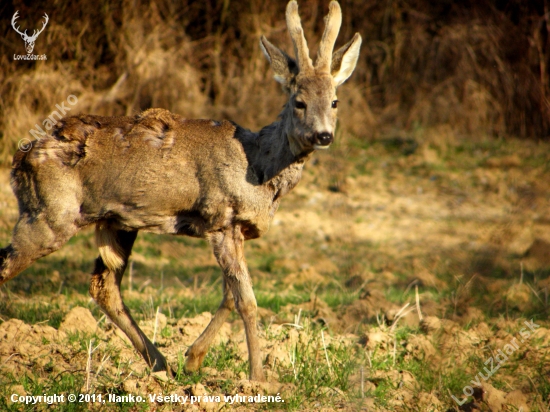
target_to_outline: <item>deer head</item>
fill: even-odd
[[[362,38],[357,32],[349,42],[333,53],[342,18],[339,3],[333,0],[329,5],[329,12],[325,19],[325,30],[320,43],[317,59],[314,66],[311,59],[298,12],[297,2],[293,0],[287,4],[286,17],[288,29],[293,43],[296,59],[292,58],[269,42],[263,35],[261,38],[260,45],[275,74],[275,78],[289,95],[289,101],[285,110],[291,115],[282,118],[286,121],[285,127],[291,149],[294,154],[307,153],[317,149],[327,149],[333,141],[336,122],[338,101],[335,90],[352,74],[357,62]]]
[[[16,21],[18,17],[18,12],[17,10],[12,19],[12,26],[17,33],[20,34],[25,43],[25,46],[28,54],[31,54],[33,51],[36,39],[46,26],[49,20],[48,16],[45,12],[44,18],[45,20],[41,29],[39,30],[34,30],[33,35],[29,37],[26,33],[27,29],[25,32],[21,32],[17,26],[16,28]]]

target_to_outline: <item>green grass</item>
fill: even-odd
[[[55,328],[58,328],[62,321],[66,313],[60,308],[59,304],[55,303],[50,304],[44,303],[37,304],[37,303],[28,302],[16,303],[10,300],[0,300],[0,316],[6,319],[14,318],[19,319],[28,324],[45,323]]]
[[[305,294],[286,294],[282,295],[264,291],[259,291],[256,295],[257,305],[260,307],[272,310],[276,314],[280,312],[281,308],[289,304],[298,304],[303,303],[309,300],[309,296]]]
[[[290,350],[291,366],[279,366],[277,371],[281,381],[295,385],[295,390],[290,398],[286,399],[284,406],[290,410],[298,410],[306,398],[308,403],[320,400],[326,403],[339,398],[341,393],[346,393],[349,389],[349,377],[355,370],[357,366],[354,351],[350,351],[350,347],[337,343],[324,344],[322,333],[328,335],[327,331],[306,320],[304,324],[304,333],[308,338],[298,341]]]
[[[25,405],[21,403],[13,403],[9,401],[13,393],[9,388],[9,385],[16,383],[23,386],[27,396],[34,396],[59,394],[67,394],[71,393],[78,394],[83,383],[83,378],[80,374],[65,373],[55,376],[45,382],[40,375],[28,374],[22,377],[16,376],[9,374],[0,378],[0,410],[5,411],[26,411],[45,410],[45,402],[38,405]],[[72,403],[66,402],[64,403],[54,404],[55,410],[70,412],[87,410],[87,404]]]
[[[290,386],[284,404],[260,405],[261,410],[315,410],[319,405],[337,408],[367,407],[362,403],[373,400],[376,407],[399,412],[407,410],[395,405],[394,394],[402,388],[398,373],[412,373],[416,382],[412,397],[431,392],[443,403],[442,411],[455,406],[449,392],[461,399],[463,388],[475,377],[493,351],[502,348],[496,336],[504,332],[516,336],[523,319],[534,319],[547,327],[548,305],[544,289],[537,282],[550,276],[548,267],[530,268],[525,264],[523,283],[532,287],[539,294],[531,293],[523,310],[504,295],[519,282],[519,265],[530,256],[496,255],[498,244],[472,252],[462,245],[481,239],[476,232],[452,249],[437,248],[410,252],[401,246],[391,249],[384,242],[360,240],[345,236],[326,240],[306,231],[300,233],[275,228],[262,239],[246,243],[246,254],[258,305],[277,314],[297,313],[295,306],[317,299],[326,304],[343,323],[347,309],[373,288],[382,292],[386,304],[399,307],[415,301],[414,281],[418,275],[416,264],[439,280],[438,287],[418,282],[422,305],[441,318],[454,319],[459,333],[473,333],[482,322],[487,324],[492,338],[465,348],[463,353],[440,353],[440,364],[407,350],[407,342],[415,336],[426,336],[424,331],[399,325],[391,333],[385,324],[377,325],[376,316],[360,318],[355,338],[341,344],[333,331],[308,318],[316,314],[303,310],[300,331],[288,325],[277,329],[279,320],[264,320],[260,333],[269,345],[287,345],[292,363],[277,362],[265,368],[277,375],[277,381]],[[453,144],[424,143],[438,156],[433,164],[423,159],[422,146],[411,153],[411,141],[372,141],[350,138],[306,166],[303,185],[331,199],[324,205],[311,206],[305,189],[283,201],[280,210],[291,214],[310,206],[319,212],[319,219],[331,219],[334,225],[344,218],[360,224],[381,218],[378,208],[386,198],[385,208],[391,210],[391,200],[409,200],[417,196],[415,186],[422,186],[429,202],[440,195],[450,201],[464,198],[475,215],[477,208],[502,188],[506,193],[500,198],[512,211],[502,223],[496,217],[494,225],[503,225],[520,213],[535,228],[534,237],[543,234],[542,215],[535,219],[531,208],[548,199],[540,196],[534,206],[510,202],[507,192],[521,194],[517,189],[525,179],[534,193],[544,189],[544,176],[550,169],[546,147],[494,139],[466,140]],[[210,347],[203,366],[217,371],[184,372],[185,352],[175,325],[178,319],[216,310],[222,298],[222,275],[206,240],[140,233],[134,248],[132,292],[127,271],[121,286],[126,304],[137,321],[154,320],[157,307],[168,319],[168,324],[156,333],[162,338],[161,351],[170,350],[178,373],[175,381],[158,390],[169,391],[201,383],[214,393],[236,394],[238,381],[248,374],[248,363],[232,340]],[[72,238],[63,249],[39,261],[0,289],[0,322],[16,317],[28,324],[47,324],[57,329],[68,311],[77,305],[89,308],[97,320],[103,316],[97,306],[89,301],[88,288],[96,252],[91,228]],[[140,357],[129,360],[120,354],[121,349],[98,335],[69,333],[62,343],[43,338],[41,343],[51,355],[59,348],[67,348],[73,370],[55,374],[55,361],[26,361],[25,374],[1,373],[0,378],[0,410],[36,410],[7,402],[11,386],[22,385],[29,394],[79,392],[85,381],[85,361],[88,342],[104,343],[93,357],[96,367],[104,356],[110,356],[94,391],[127,395],[123,383],[130,375],[144,385],[153,380]],[[550,400],[550,370],[545,338],[532,338],[489,380],[492,385],[508,393],[511,387],[528,390],[530,397],[540,399],[530,410],[542,412]],[[286,277],[300,271],[307,263],[327,281],[288,284]],[[368,178],[364,192],[329,191],[329,186],[336,186],[347,176]],[[517,154],[523,163],[518,170],[487,168],[487,159]],[[449,207],[450,214],[442,219],[447,236],[454,236],[473,219],[456,215]],[[382,331],[391,337],[387,348],[382,345],[370,352],[365,345],[365,332]],[[149,405],[120,404],[105,410],[148,410]],[[460,320],[470,307],[482,310],[479,318]],[[398,195],[377,199],[379,186],[383,194],[396,184]],[[353,276],[361,276],[363,288],[345,286]],[[235,312],[228,318],[235,331],[243,326]],[[437,352],[444,336],[443,332],[430,336]],[[56,410],[86,410],[86,405],[66,404]],[[316,263],[319,257],[330,259],[331,267],[326,269]],[[391,220],[408,219],[407,213],[381,216]],[[492,281],[502,284],[502,293],[490,293]],[[0,235],[6,244],[10,230],[1,226]],[[425,130],[412,131],[419,143]],[[361,393],[360,370],[367,390]],[[479,175],[495,178],[484,183]],[[321,331],[329,343],[322,345]],[[233,377],[222,378],[222,371]],[[340,156],[340,163],[330,163]]]

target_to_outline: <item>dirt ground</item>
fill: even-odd
[[[362,146],[346,142],[329,154],[321,154],[306,167],[303,181],[284,201],[267,236],[246,245],[257,292],[282,299],[280,307],[260,304],[261,338],[268,383],[256,384],[246,380],[247,347],[240,320],[235,316],[225,324],[215,345],[230,354],[226,368],[219,362],[203,368],[200,382],[181,384],[150,374],[125,337],[100,314],[84,292],[53,293],[25,292],[25,285],[37,274],[22,274],[12,290],[9,285],[0,288],[1,300],[5,302],[0,320],[0,376],[22,376],[32,371],[44,381],[68,371],[83,375],[87,391],[108,392],[115,388],[122,394],[177,393],[183,395],[280,394],[283,399],[295,397],[302,386],[284,374],[297,375],[296,347],[312,352],[308,362],[329,365],[330,375],[345,364],[340,348],[352,358],[344,387],[315,387],[293,410],[434,411],[550,411],[550,324],[548,320],[548,291],[550,284],[550,145],[518,141],[465,144],[437,138],[444,130],[430,135],[409,153],[406,139],[383,140]],[[177,317],[165,312],[136,315],[147,336],[156,336],[156,343],[172,365],[181,364],[181,355],[207,325],[216,304],[209,311]],[[167,273],[186,245],[165,242],[150,246],[158,252],[153,259],[144,247],[133,252],[134,263]],[[6,306],[28,303],[55,305],[63,316],[57,328],[44,322],[30,323],[6,315]],[[9,187],[9,170],[0,170],[0,220],[2,245],[9,243],[9,231],[17,219],[17,205]],[[66,263],[94,256],[91,233],[85,232],[79,240],[56,252],[56,259]],[[174,284],[168,280],[161,292],[169,302],[196,298],[197,277]],[[173,410],[235,410],[228,402],[201,402],[191,405],[148,404],[147,408]],[[124,293],[125,299],[146,301],[159,292],[156,280]],[[45,262],[39,272],[53,284],[71,284],[70,276]],[[190,267],[216,266],[206,247],[184,261]],[[237,410],[287,409],[283,404],[257,405],[242,402]],[[90,356],[82,339],[74,339],[75,335],[93,337],[97,351]],[[22,382],[13,379],[10,391],[22,394],[29,393]],[[267,255],[271,257],[268,264],[260,260]]]

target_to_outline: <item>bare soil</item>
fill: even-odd
[[[550,281],[550,153],[548,145],[514,141],[498,148],[478,146],[465,155],[454,145],[433,138],[424,142],[408,157],[382,143],[362,148],[337,147],[334,154],[321,154],[307,166],[303,182],[284,200],[268,235],[249,244],[248,252],[257,291],[272,296],[302,296],[299,303],[283,303],[279,309],[259,307],[259,318],[263,325],[261,342],[269,383],[259,385],[246,381],[246,369],[203,367],[200,383],[181,385],[147,373],[147,368],[120,331],[98,314],[94,305],[83,293],[26,294],[21,280],[14,293],[7,285],[0,290],[3,302],[58,305],[63,317],[58,329],[44,323],[30,324],[0,314],[0,374],[20,376],[35,370],[47,370],[50,374],[87,373],[88,354],[78,336],[95,336],[93,346],[101,345],[92,358],[92,384],[96,391],[107,391],[115,385],[127,393],[247,394],[268,393],[291,397],[297,386],[282,382],[281,370],[292,370],[292,349],[303,343],[313,351],[316,362],[326,362],[323,347],[344,347],[357,358],[347,391],[317,387],[315,399],[306,399],[299,410],[352,410],[377,411],[549,411],[550,378],[548,292]],[[173,318],[165,312],[148,314],[137,314],[141,327],[174,365],[212,318],[209,312]],[[141,249],[134,251],[133,261],[157,274],[183,255],[181,267],[216,267],[207,248],[195,248],[189,257],[187,244],[162,242],[154,259]],[[146,301],[161,292],[168,302],[190,299],[203,289],[199,273],[189,281],[173,283],[168,279],[159,293],[158,278],[130,291],[124,283],[125,299]],[[0,170],[0,221],[2,244],[9,242],[9,231],[17,217],[17,206],[8,184],[8,170]],[[231,348],[233,361],[240,365],[247,360],[246,342],[240,320],[236,316],[223,326],[217,344]],[[58,259],[78,262],[95,254],[89,231],[56,253]],[[471,381],[488,372],[484,368],[501,350],[508,358],[493,375],[476,386]],[[54,285],[76,279],[45,265],[41,275]],[[170,406],[175,410],[219,410],[230,405],[202,403],[198,405]],[[472,395],[460,408],[451,398],[464,399],[463,387],[472,387]],[[87,280],[76,263],[75,278]],[[12,391],[25,392],[25,388],[16,382]],[[255,410],[255,405],[241,404],[241,410]],[[264,256],[273,256],[268,265],[261,261]],[[318,328],[324,327],[322,345]],[[231,380],[229,389],[219,382]],[[221,289],[219,281],[208,287]]]

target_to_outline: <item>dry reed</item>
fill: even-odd
[[[254,130],[274,119],[284,100],[258,47],[259,35],[263,34],[287,51],[291,51],[284,20],[284,2],[212,0],[200,2],[166,0],[154,2],[135,0],[87,2],[61,0],[55,3],[34,2],[27,4],[15,1],[0,5],[0,68],[0,164],[8,165],[20,139],[30,137],[29,130],[38,124],[71,94],[78,96],[78,103],[70,113],[87,112],[106,115],[130,115],[151,107],[163,107],[188,117],[230,118]],[[484,135],[548,138],[550,134],[549,75],[550,51],[548,0],[527,2],[499,0],[431,2],[427,0],[406,1],[342,0],[344,19],[340,42],[347,40],[356,30],[364,36],[364,46],[356,72],[341,94],[343,102],[341,116],[345,131],[361,138],[368,138],[391,130],[448,125],[459,135],[467,138]],[[47,55],[47,61],[30,62],[13,60],[13,54],[25,54],[23,41],[11,27],[11,16],[19,9],[21,29],[36,29],[44,12],[50,15],[50,23],[37,40],[34,53]],[[322,32],[326,1],[302,0],[299,7],[310,44],[316,44]]]

